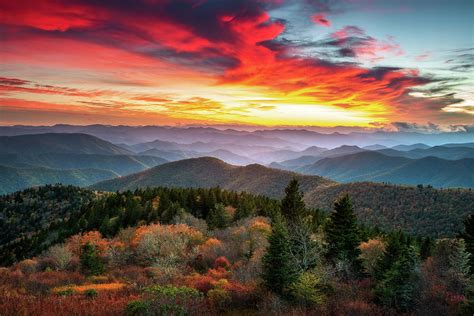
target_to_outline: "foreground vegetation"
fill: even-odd
[[[84,203],[68,204],[67,211],[51,201],[50,214],[62,214],[64,221],[35,223],[33,216],[27,234],[18,239],[7,238],[3,248],[2,262],[14,264],[0,269],[0,311],[6,315],[122,315],[244,314],[377,315],[407,314],[428,315],[468,315],[473,313],[474,220],[472,216],[465,221],[465,227],[458,238],[436,239],[409,236],[399,231],[383,231],[357,223],[350,196],[343,195],[335,202],[333,212],[326,214],[306,207],[297,180],[292,180],[286,189],[284,198],[280,201],[258,196],[215,189],[175,189],[159,188],[98,195],[70,187],[52,187],[37,189],[46,198],[55,195],[78,193]],[[16,194],[14,200],[25,209],[22,216],[28,216],[25,197],[34,195],[34,190]],[[15,203],[3,201],[2,207],[12,210]]]

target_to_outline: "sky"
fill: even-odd
[[[56,124],[167,125],[214,124],[270,126],[337,126],[379,128],[409,124],[416,126],[458,126],[474,124],[474,0],[402,0],[398,1],[364,0],[241,0],[64,0],[21,1],[0,0],[0,125],[49,125]]]

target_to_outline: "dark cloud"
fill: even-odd
[[[432,123],[423,124],[402,122],[392,122],[391,124],[397,131],[402,132],[415,132],[428,133],[451,132],[472,132],[472,126],[466,125],[440,125]]]
[[[14,78],[10,78],[0,77],[0,85],[17,86],[25,85],[30,83],[30,81],[19,79]]]

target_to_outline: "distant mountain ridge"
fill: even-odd
[[[18,135],[54,132],[55,133],[83,133],[92,135],[116,144],[122,143],[130,145],[153,141],[157,139],[181,143],[204,142],[229,143],[256,146],[267,146],[277,147],[282,149],[286,147],[296,150],[302,150],[307,147],[314,146],[332,148],[344,145],[368,146],[378,144],[389,147],[401,144],[423,143],[431,146],[447,143],[459,143],[472,142],[474,131],[474,126],[466,126],[463,131],[453,132],[424,133],[414,132],[397,132],[381,131],[349,132],[345,133],[339,132],[323,133],[306,129],[271,129],[250,131],[238,130],[230,128],[225,129],[212,127],[181,127],[159,126],[126,126],[94,125],[82,126],[59,124],[52,126],[0,126],[0,135]]]
[[[0,154],[0,165],[19,167],[27,165],[44,167],[63,170],[68,169],[85,169],[89,168],[105,170],[109,170],[119,175],[125,175],[141,171],[166,162],[168,160],[152,156],[115,155],[82,154],[60,153],[41,153],[39,154]]]
[[[93,169],[91,168],[86,169],[62,170],[36,166],[20,168],[10,167],[0,165],[0,194],[8,193],[20,190],[25,188],[47,184],[57,184],[55,183],[69,184],[79,186],[85,186],[95,182],[118,177],[118,174],[108,170]]]
[[[144,170],[163,163],[168,160],[152,156],[135,156],[132,152],[111,143],[90,135],[82,134],[62,134],[48,133],[16,136],[0,136],[0,189],[0,193],[7,193],[33,186],[58,183],[70,184],[80,186],[86,186],[99,181]]]
[[[412,159],[401,157],[383,155],[379,152],[371,152],[364,152],[338,157],[322,159],[311,165],[297,169],[297,171],[307,174],[321,175],[341,182],[368,181],[415,185],[422,183],[432,185],[436,187],[459,187],[474,188],[474,159],[448,160],[432,157],[426,157],[419,159]]]
[[[59,153],[94,154],[101,154],[118,155],[116,154],[129,155],[134,153],[111,143],[90,135],[86,134],[73,133],[69,134],[49,133],[44,134],[36,134],[16,136],[0,136],[0,153],[5,154],[22,154]]]

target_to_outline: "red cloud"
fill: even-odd
[[[331,25],[331,21],[327,19],[325,15],[323,14],[316,14],[312,16],[312,21],[317,24],[327,27],[330,27]]]
[[[87,71],[90,76],[102,79],[116,76],[119,80],[132,81],[137,79],[151,86],[159,87],[162,83],[179,82],[234,84],[261,87],[287,94],[310,96],[318,103],[346,107],[360,107],[374,103],[380,103],[390,107],[398,108],[402,102],[413,103],[420,100],[407,94],[411,88],[429,82],[417,74],[410,74],[403,70],[393,69],[376,70],[363,68],[354,64],[338,64],[314,58],[307,58],[285,55],[283,49],[271,50],[260,43],[276,39],[285,29],[284,22],[272,20],[260,2],[247,0],[224,2],[218,5],[211,2],[199,2],[197,6],[190,1],[86,1],[37,1],[25,4],[20,1],[13,2],[0,0],[0,10],[10,14],[3,14],[0,21],[7,31],[4,43],[8,49],[0,52],[0,57],[7,63],[75,71]],[[348,26],[332,34],[333,45],[359,57],[375,60],[387,54],[399,55],[403,53],[400,47],[391,38],[381,41],[368,36],[358,27]],[[4,83],[0,88],[8,91],[90,97],[99,92],[85,92],[72,89]],[[316,14],[312,18],[315,23],[325,26],[332,25],[323,14]]]

